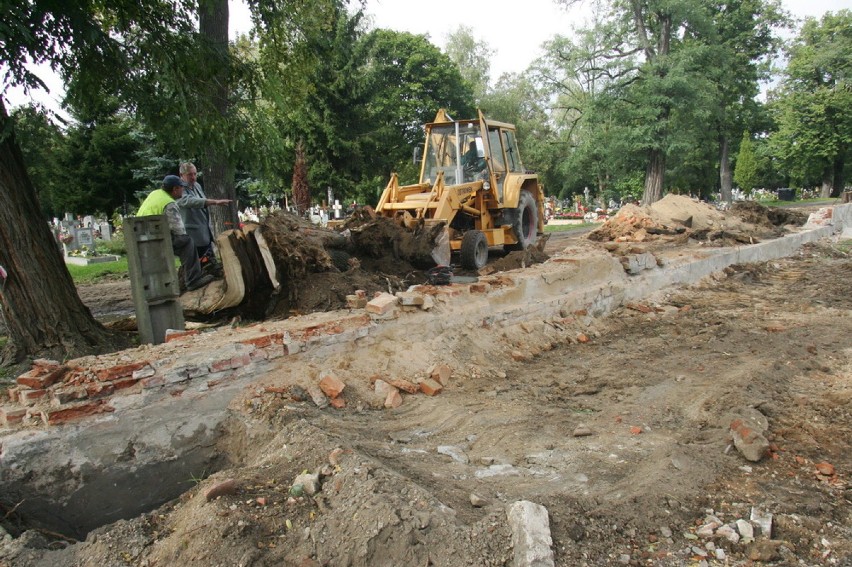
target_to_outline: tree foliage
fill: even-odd
[[[757,160],[751,138],[748,132],[744,132],[736,162],[736,166],[734,174],[734,179],[741,190],[748,194],[755,188],[757,179]]]
[[[807,19],[798,35],[788,50],[789,61],[782,86],[776,94],[775,107],[777,112],[778,132],[772,137],[773,147],[789,169],[793,181],[802,185],[821,183],[823,196],[838,196],[844,185],[845,173],[852,149],[852,11],[843,10],[835,14],[827,13],[821,20]]]

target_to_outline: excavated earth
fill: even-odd
[[[157,566],[190,565],[397,566],[516,565],[506,507],[523,499],[548,509],[554,565],[852,565],[852,266],[849,241],[834,237],[803,246],[792,256],[760,263],[735,264],[692,285],[672,286],[601,316],[585,309],[505,327],[446,321],[441,333],[421,335],[417,326],[318,355],[302,354],[281,358],[230,401],[230,416],[215,449],[225,464],[185,479],[186,492],[156,509],[94,529],[81,542],[45,529],[30,529],[6,501],[3,526],[11,533],[0,547],[0,566]],[[719,221],[716,211],[695,206],[686,217],[678,210],[668,223],[644,211],[626,211],[588,238],[551,238],[545,249],[556,260],[586,254],[680,256],[734,241],[770,239],[779,225]],[[446,365],[443,391],[435,396],[403,393],[400,407],[386,408],[372,386],[376,379],[421,382],[438,366]],[[732,445],[731,421],[745,416],[764,422],[768,453],[755,463]],[[345,408],[319,407],[304,392],[327,372],[345,382]],[[318,472],[319,485],[312,495],[293,485],[297,475]],[[194,348],[217,349],[218,333],[212,332]],[[737,521],[754,526],[753,537],[727,535],[742,533]]]

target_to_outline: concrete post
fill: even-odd
[[[169,226],[164,214],[155,216],[129,217],[124,220],[124,227],[132,295],[136,311],[137,325],[142,342],[159,344],[164,342],[167,329],[184,330],[185,326],[182,307],[179,301],[180,291]]]

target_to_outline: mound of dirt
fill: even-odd
[[[393,293],[426,281],[425,274],[406,259],[416,250],[416,237],[387,219],[376,219],[364,214],[350,220],[342,231],[319,227],[290,213],[278,212],[266,218],[260,227],[275,262],[282,286],[278,296],[273,298],[268,312],[270,318],[283,318],[291,315],[346,308],[346,296],[363,289],[370,295],[379,291]]]
[[[671,239],[675,237],[692,239],[724,246],[740,243],[755,243],[764,238],[774,238],[785,232],[784,225],[802,225],[806,220],[805,214],[767,208],[755,202],[738,203],[727,212],[720,211],[711,205],[685,196],[670,194],[650,206],[627,205],[600,227],[589,234],[588,238],[595,241],[636,242]]]

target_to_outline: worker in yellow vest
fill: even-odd
[[[179,259],[184,271],[185,288],[190,291],[201,288],[215,279],[212,275],[202,275],[195,245],[191,237],[187,235],[178,204],[176,200],[181,198],[187,183],[175,175],[167,175],[163,180],[163,187],[150,193],[144,201],[137,212],[137,216],[144,216],[165,214],[170,228],[173,252]]]

